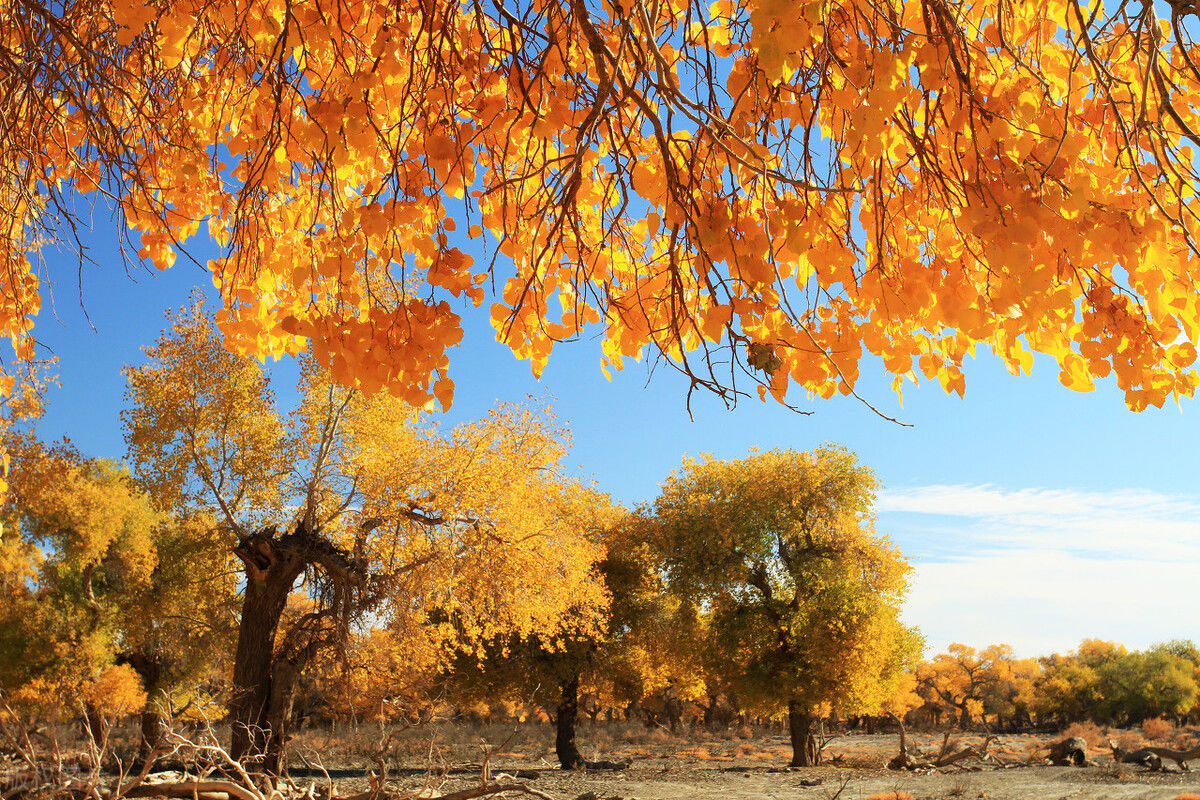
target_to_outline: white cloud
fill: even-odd
[[[885,492],[879,499],[880,529],[891,533],[903,550],[917,549],[913,584],[904,617],[924,631],[931,654],[955,640],[978,647],[997,642],[1011,643],[1022,656],[1070,650],[1083,638],[1114,639],[1134,648],[1173,638],[1200,640],[1200,622],[1192,612],[1200,579],[1200,502],[1196,498],[1166,495],[1146,490],[1126,490],[1103,493],[1048,489],[1007,490],[996,486],[931,486]]]
[[[1200,562],[1200,502],[1195,498],[1166,495],[1146,490],[1124,490],[1106,493],[1043,489],[1006,490],[992,486],[932,486],[884,492],[877,506],[882,514],[948,517],[957,519],[939,521],[939,529],[953,529],[961,539],[962,556],[979,550],[1023,548],[1062,551],[1083,556],[1174,562],[1181,559]],[[895,519],[898,532],[920,529],[921,523],[904,516]]]

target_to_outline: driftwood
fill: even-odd
[[[1085,766],[1087,762],[1087,742],[1081,737],[1074,736],[1052,743],[1049,747],[1049,753],[1047,757],[1052,764],[1058,766]]]
[[[1189,771],[1187,761],[1200,759],[1200,745],[1184,751],[1160,747],[1144,747],[1133,750],[1126,750],[1117,746],[1113,741],[1109,742],[1114,760],[1118,763],[1142,764],[1152,770],[1158,771],[1163,769],[1163,759],[1174,761],[1181,771]]]
[[[887,768],[894,770],[937,770],[958,765],[962,762],[971,758],[998,763],[987,751],[994,738],[989,734],[980,746],[955,747],[951,741],[949,731],[945,734],[942,744],[938,752],[924,754],[909,750],[904,725],[898,718],[893,717],[899,725],[900,737],[900,752],[887,763]]]

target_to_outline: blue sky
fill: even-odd
[[[1112,383],[1100,381],[1096,392],[1077,395],[1058,384],[1055,364],[1039,359],[1032,376],[1016,378],[986,355],[967,365],[967,397],[947,396],[935,384],[907,385],[901,407],[880,371],[865,370],[859,393],[910,428],[886,421],[854,399],[791,400],[813,415],[800,415],[754,397],[729,410],[713,397],[695,394],[688,419],[685,380],[663,365],[651,376],[645,364],[632,364],[608,382],[600,371],[597,341],[561,344],[539,382],[493,337],[484,309],[462,308],[468,336],[450,358],[457,396],[446,423],[480,416],[498,401],[549,398],[559,419],[570,424],[575,444],[568,463],[627,505],[654,499],[659,482],[689,453],[737,459],[751,447],[809,449],[828,441],[847,445],[881,477],[879,525],[915,563],[916,571],[905,617],[924,631],[931,653],[956,640],[978,647],[1005,640],[1023,656],[1072,649],[1082,637],[1115,639],[1137,648],[1170,638],[1200,639],[1200,621],[1181,610],[1193,608],[1200,575],[1200,430],[1193,400],[1133,415]],[[183,262],[165,273],[123,266],[109,235],[92,236],[94,263],[79,273],[73,256],[49,253],[41,274],[53,289],[34,334],[58,358],[61,387],[53,391],[41,432],[51,438],[67,435],[88,455],[120,459],[125,454],[119,417],[125,388],[120,366],[141,361],[140,348],[153,342],[164,325],[163,311],[184,304],[194,286],[213,294],[207,272]],[[276,367],[281,391],[295,371],[282,363]]]

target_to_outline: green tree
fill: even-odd
[[[892,693],[904,667],[919,651],[917,634],[900,623],[899,610],[909,568],[897,549],[874,530],[875,475],[844,448],[828,445],[809,453],[786,451],[756,452],[741,460],[690,459],[665,482],[652,510],[657,523],[655,542],[673,592],[702,603],[709,611],[705,648],[716,670],[727,677],[743,704],[774,714],[787,712],[795,765],[811,765],[820,761],[813,726],[824,713],[873,713]]]
[[[1094,668],[1085,663],[1073,653],[1065,655],[1056,653],[1039,659],[1042,667],[1042,676],[1037,680],[1033,708],[1041,721],[1055,720],[1060,724],[1094,717],[1099,703],[1098,677]]]

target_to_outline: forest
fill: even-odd
[[[932,730],[1053,733],[1080,724],[1172,732],[1200,722],[1200,650],[1189,641],[1170,641],[1139,652],[1113,642],[1086,639],[1071,653],[1019,659],[1004,643],[977,650],[959,643],[925,661],[922,634],[899,618],[912,566],[875,525],[876,475],[845,448],[831,443],[811,452],[753,451],[740,460],[685,459],[650,502],[628,509],[564,468],[571,435],[544,406],[505,406],[450,430],[390,394],[369,394],[339,386],[314,361],[303,364],[292,409],[279,406],[269,373],[258,361],[229,352],[202,300],[177,311],[142,363],[127,366],[126,463],[89,459],[68,442],[38,438],[39,395],[31,394],[6,443],[11,460],[0,560],[0,747],[42,770],[60,735],[84,748],[94,790],[113,767],[150,769],[200,741],[240,770],[282,780],[311,731],[375,732],[382,748],[392,734],[443,725],[500,724],[538,732],[561,770],[622,769],[629,761],[588,757],[587,731],[613,721],[676,733],[746,729],[787,733],[791,768],[823,764],[831,733]],[[61,768],[44,776],[52,789],[78,795],[84,783]],[[1193,745],[1179,764],[1200,757]]]

